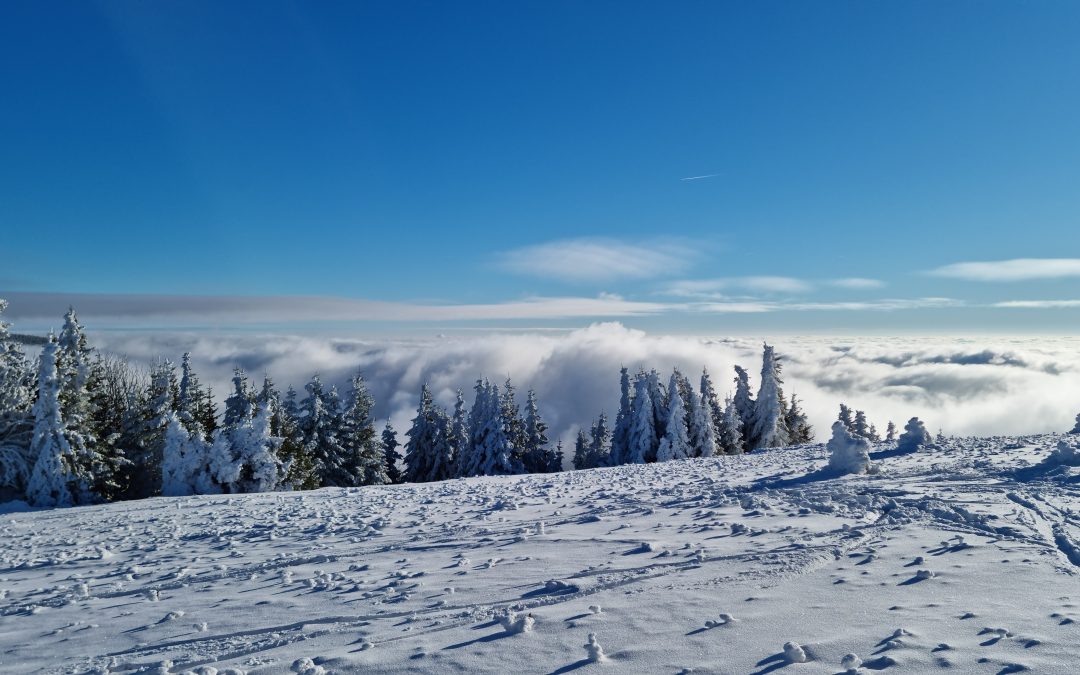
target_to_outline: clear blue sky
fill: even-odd
[[[465,320],[584,323],[592,309],[559,309],[575,298],[596,305],[596,315],[674,329],[756,319],[779,330],[839,321],[854,330],[880,322],[937,326],[942,319],[1003,330],[1026,321],[1062,330],[1080,325],[1080,207],[1080,2],[341,2],[5,2],[0,9],[0,257],[0,293],[30,305],[35,293],[322,296],[391,303],[388,316],[414,320],[428,308],[462,305]],[[990,307],[1017,300],[1037,307]]]

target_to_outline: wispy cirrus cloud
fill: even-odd
[[[681,274],[700,258],[700,248],[680,240],[666,239],[630,243],[606,238],[576,238],[549,242],[519,248],[503,252],[497,256],[496,263],[500,269],[516,274],[573,282],[597,282],[633,279],[648,279]]]
[[[1012,282],[1080,277],[1080,258],[1019,258],[1009,260],[974,262],[962,262],[950,264],[928,271],[927,275],[981,282]]]
[[[825,283],[830,286],[840,288],[854,290],[865,290],[876,289],[884,287],[885,283],[879,279],[856,277],[842,278],[829,280]]]
[[[811,292],[821,286],[840,288],[850,290],[864,290],[881,288],[885,285],[882,281],[868,278],[841,278],[816,281],[786,276],[762,275],[694,280],[682,280],[669,283],[663,289],[664,294],[679,297],[721,300],[727,298],[732,291],[747,293],[796,295]]]
[[[964,302],[956,299],[939,297],[903,299],[899,298],[862,301],[810,302],[733,301],[709,302],[691,306],[696,310],[715,313],[759,313],[789,311],[802,312],[818,311],[823,312],[856,312],[860,311],[871,312],[885,312],[924,309],[936,309],[965,306]]]
[[[1023,300],[1005,301],[994,303],[992,307],[1003,308],[1036,309],[1055,309],[1080,308],[1080,300]]]

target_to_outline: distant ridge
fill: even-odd
[[[47,338],[42,336],[11,333],[9,336],[12,341],[22,344],[38,346],[43,345],[47,342]]]

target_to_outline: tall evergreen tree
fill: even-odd
[[[575,470],[583,470],[589,468],[590,458],[589,440],[584,431],[580,429],[579,430],[575,440],[575,450],[572,462]]]
[[[773,347],[767,344],[763,345],[763,361],[759,388],[750,434],[753,448],[765,448],[782,447],[790,444],[790,434],[785,422],[783,401],[780,357],[776,355]]]
[[[410,482],[431,482],[452,477],[453,464],[448,439],[450,427],[450,421],[448,415],[434,403],[430,392],[426,384],[422,388],[419,406],[411,427],[406,434],[408,438],[405,448],[406,480]]]
[[[268,389],[264,382],[264,395],[260,397],[259,404],[266,405],[271,412],[270,423],[271,436],[282,438],[278,453],[284,465],[285,477],[284,488],[294,490],[307,490],[319,487],[319,479],[314,458],[305,446],[303,433],[300,427],[300,409],[296,390],[290,386],[283,401],[277,402],[278,395],[271,382]]]
[[[740,421],[740,434],[743,440],[743,451],[747,451],[753,448],[752,428],[756,405],[751,393],[747,371],[738,365],[734,365],[735,375],[735,391],[732,401]]]
[[[867,418],[865,412],[861,410],[856,410],[855,412],[853,433],[857,436],[864,438],[869,438],[869,430]]]
[[[630,432],[633,422],[632,400],[630,380],[627,367],[622,367],[620,371],[620,403],[616,418],[611,444],[610,461],[612,465],[617,465],[627,463],[630,451]]]
[[[357,373],[350,381],[350,388],[346,398],[346,407],[342,416],[341,441],[349,460],[349,465],[354,485],[380,485],[389,483],[390,479],[386,472],[383,451],[375,429],[372,413],[374,401],[367,389],[361,374]]]
[[[675,371],[671,377],[668,390],[670,399],[668,418],[665,425],[666,431],[660,443],[657,454],[657,461],[661,462],[689,458],[693,453],[690,443],[686,420],[687,415],[683,403],[683,398],[679,391],[678,371]]]
[[[525,430],[525,471],[529,473],[544,473],[551,472],[555,459],[553,450],[549,447],[549,440],[546,434],[548,427],[540,415],[535,391],[530,389],[527,397],[524,424]]]
[[[524,471],[527,439],[525,424],[515,399],[515,390],[508,376],[503,387],[500,407],[506,434],[514,464],[522,467]]]
[[[640,373],[635,380],[635,393],[632,412],[633,422],[630,431],[630,441],[629,454],[626,458],[626,463],[642,464],[651,461],[655,461],[656,454],[659,444],[654,415],[654,408],[649,391],[649,383],[647,374]]]
[[[610,465],[610,448],[607,416],[602,411],[591,429],[590,438],[586,463],[586,468],[594,468]]]
[[[350,469],[349,456],[340,439],[340,400],[334,388],[325,389],[319,376],[315,374],[305,387],[307,394],[301,404],[300,430],[303,440],[303,452],[312,459],[319,486],[347,487],[353,484],[353,473]]]
[[[791,435],[791,442],[794,444],[804,444],[813,441],[813,430],[805,414],[799,406],[797,396],[793,394],[790,407],[787,412],[785,418],[786,423]]]
[[[24,491],[32,463],[28,453],[34,425],[32,407],[33,395],[31,369],[19,345],[10,337],[9,325],[2,320],[2,315],[8,304],[6,300],[0,298],[0,488],[8,488],[20,493]]]
[[[30,503],[36,506],[69,506],[89,501],[89,481],[84,474],[77,451],[69,442],[62,416],[62,405],[60,399],[62,384],[56,365],[58,346],[51,338],[44,348],[39,360],[38,397],[34,407],[34,427],[30,450],[35,460],[27,488],[27,496]]]
[[[720,404],[717,393],[712,382],[707,369],[703,368],[700,383],[700,397],[704,405],[709,409],[710,417],[713,422],[714,430],[714,438],[719,439],[721,435],[721,426],[724,414],[724,407]]]
[[[711,407],[693,388],[689,388],[688,393],[689,402],[688,419],[688,429],[690,442],[693,457],[713,457],[717,452],[717,447],[715,431],[716,427],[712,415]]]
[[[384,462],[386,469],[387,476],[391,483],[397,484],[402,482],[403,476],[398,464],[402,459],[401,455],[397,450],[399,444],[396,432],[388,419],[381,435],[384,458]]]
[[[657,449],[659,444],[659,439],[665,435],[668,416],[669,399],[669,393],[661,382],[659,373],[654,369],[648,373],[647,380],[649,396],[653,406],[654,426],[658,440]],[[656,461],[655,448],[653,453],[647,461]],[[675,395],[672,391],[670,395]]]
[[[885,441],[890,443],[896,441],[896,425],[890,420],[887,425]]]
[[[726,402],[721,423],[720,433],[717,439],[718,447],[727,455],[739,454],[744,451],[745,443],[742,437],[742,431],[743,425],[733,399],[729,397]]]
[[[855,424],[853,418],[853,411],[844,403],[840,403],[838,420],[843,424],[846,430],[850,433],[855,433]]]
[[[125,477],[125,482],[129,487],[130,497],[143,498],[158,494],[162,484],[162,463],[166,432],[171,414],[175,411],[175,368],[170,361],[166,360],[154,366],[151,372],[149,385],[140,398],[138,406],[140,412],[131,461],[130,478]]]
[[[240,426],[246,421],[254,417],[256,406],[255,402],[256,396],[249,382],[246,374],[242,368],[236,366],[232,380],[234,387],[233,391],[225,401],[225,408],[222,425],[228,428],[234,428]]]
[[[449,476],[458,477],[463,476],[463,467],[467,462],[470,452],[469,421],[463,393],[459,388],[456,393],[454,412],[451,420],[448,441],[452,467],[449,471]]]

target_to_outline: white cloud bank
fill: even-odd
[[[1080,277],[1080,259],[1072,258],[1022,258],[1009,260],[978,262],[963,262],[945,265],[927,273],[934,276],[982,282],[1012,282]]]
[[[600,282],[633,279],[646,279],[681,274],[699,257],[699,252],[693,247],[677,240],[660,240],[632,243],[602,238],[582,238],[556,241],[514,249],[500,254],[497,261],[500,268],[511,273],[573,282]]]
[[[175,359],[189,349],[202,380],[210,382],[220,397],[228,391],[232,365],[241,365],[257,378],[268,371],[283,388],[292,383],[299,391],[314,371],[341,385],[359,367],[366,374],[377,400],[376,415],[389,416],[402,433],[413,416],[420,385],[428,381],[441,404],[451,406],[458,387],[471,399],[473,381],[481,375],[500,381],[511,375],[520,393],[535,387],[554,435],[567,439],[602,410],[613,416],[618,406],[618,368],[654,367],[667,372],[676,365],[696,380],[705,365],[722,395],[730,389],[734,364],[739,363],[755,375],[760,367],[760,339],[714,339],[652,335],[611,322],[563,334],[488,334],[459,338],[373,341],[284,336],[103,333],[91,335],[95,344],[144,362],[163,355]],[[1080,406],[1080,340],[1069,338],[992,338],[973,340],[934,338],[835,338],[815,337],[772,340],[784,358],[785,391],[802,399],[820,438],[825,436],[841,400],[866,412],[882,431],[890,419],[900,426],[913,415],[921,416],[932,430],[975,435],[1029,433],[1069,429]]]

